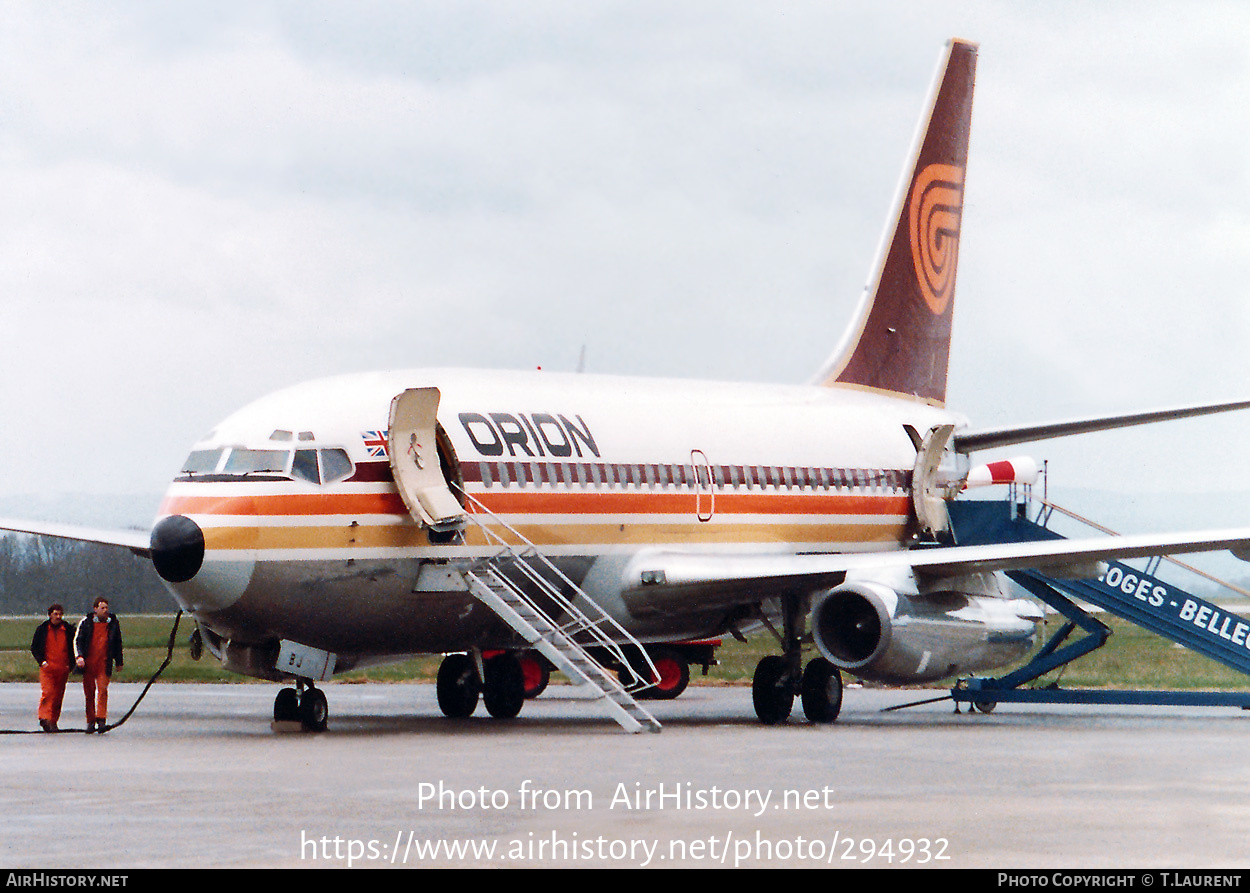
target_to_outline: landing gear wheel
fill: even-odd
[[[659,675],[656,685],[640,692],[640,697],[656,700],[670,700],[676,698],[683,693],[689,684],[690,676],[689,664],[676,652],[666,649],[660,649],[651,653],[651,659]]]
[[[301,721],[299,706],[299,694],[295,688],[289,687],[280,690],[275,698],[273,712],[274,722],[297,722]]]
[[[511,719],[518,715],[524,703],[525,697],[525,687],[523,674],[520,663],[514,655],[505,653],[493,657],[485,663],[485,677],[483,685],[483,700],[489,714],[496,719]]]
[[[839,715],[842,702],[843,688],[840,673],[827,659],[820,657],[812,659],[807,665],[802,678],[801,699],[804,714],[809,721],[815,723],[830,723],[835,721]]]
[[[436,688],[439,707],[444,715],[451,718],[464,718],[470,716],[477,707],[479,695],[479,686],[476,669],[473,659],[468,654],[451,654],[444,658],[438,671]]]
[[[314,732],[323,732],[328,726],[328,704],[325,694],[319,689],[307,687],[299,698],[299,717],[305,731]]]
[[[792,711],[794,695],[788,676],[787,661],[782,657],[773,655],[761,659],[754,674],[752,691],[754,707],[760,721],[767,725],[779,724],[787,719]]]
[[[522,671],[525,699],[537,698],[547,687],[550,679],[550,669],[544,659],[535,653],[525,653],[518,658]]]
[[[973,709],[982,713],[987,714],[992,713],[998,705],[998,703],[994,701],[974,701],[972,704]]]

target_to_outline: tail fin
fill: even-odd
[[[945,403],[952,315],[977,49],[976,44],[951,39],[943,55],[925,116],[921,120],[911,158],[902,180],[857,321],[816,378],[819,385],[853,387],[913,398],[939,406]]]

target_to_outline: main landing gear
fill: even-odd
[[[324,732],[328,724],[328,702],[323,691],[314,687],[312,681],[297,680],[296,687],[289,687],[281,689],[275,698],[273,715],[275,722],[299,722],[305,731],[314,732]]]
[[[522,661],[511,652],[499,652],[483,661],[479,673],[478,661],[470,654],[451,654],[444,658],[438,673],[436,691],[440,709],[448,718],[466,718],[475,711],[480,696],[489,714],[496,719],[511,719],[519,714],[526,698],[527,680]]]
[[[753,678],[752,693],[754,707],[759,720],[768,725],[775,725],[786,721],[791,716],[795,695],[800,696],[803,712],[809,721],[815,723],[830,723],[836,720],[840,712],[842,699],[842,682],[839,670],[823,657],[812,658],[803,669],[802,653],[804,618],[802,600],[796,596],[787,596],[782,599],[784,631],[777,636],[785,653],[762,658],[758,664]]]

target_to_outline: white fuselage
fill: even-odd
[[[899,548],[911,534],[911,474],[918,453],[904,425],[922,433],[958,418],[922,402],[839,388],[687,382],[534,372],[418,370],[351,375],[303,384],[260,399],[224,421],[194,448],[192,467],[170,486],[159,514],[190,517],[204,532],[204,566],[187,582],[169,584],[179,602],[222,638],[255,643],[284,637],[358,658],[503,645],[510,633],[456,583],[449,568],[494,552],[487,529],[514,543],[524,536],[632,631],[649,638],[673,638],[722,632],[727,614],[712,600],[650,612],[622,597],[610,569],[645,549],[761,553],[867,551]],[[460,536],[439,537],[413,519],[394,483],[386,434],[391,400],[409,388],[438,388],[441,461],[454,491],[461,487],[469,523]]]

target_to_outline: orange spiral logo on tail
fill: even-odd
[[[935,315],[941,315],[948,305],[954,286],[961,218],[964,169],[954,165],[930,164],[915,178],[909,200],[909,227],[911,248],[917,280],[926,303]]]

